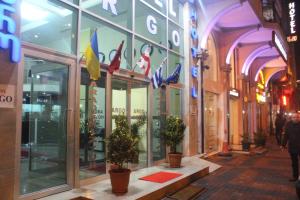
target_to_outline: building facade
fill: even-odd
[[[172,115],[183,118],[187,126],[183,143],[178,148],[187,156],[217,153],[229,143],[233,149],[240,149],[241,135],[248,132],[253,139],[254,132],[261,128],[266,129],[269,114],[268,93],[268,81],[276,72],[285,70],[289,63],[287,55],[288,48],[278,21],[266,21],[263,1],[257,0],[242,1],[238,0],[211,1],[207,0],[192,1],[172,0],[102,0],[60,0],[38,1],[29,0],[15,1],[3,0],[0,4],[8,18],[4,18],[0,38],[9,35],[11,43],[1,49],[0,82],[1,99],[0,110],[0,154],[4,160],[0,165],[0,191],[6,199],[34,199],[106,179],[109,167],[105,160],[106,150],[105,139],[115,127],[114,115],[125,114],[132,125],[142,117],[146,123],[137,131],[140,139],[138,162],[130,165],[131,169],[143,168],[165,162],[168,150],[165,146],[161,133],[167,116]],[[172,73],[178,64],[182,65],[179,82],[157,89],[153,89],[150,79],[144,76],[143,71],[135,65],[149,44],[152,74],[166,60],[162,70],[164,79]],[[90,86],[90,79],[85,64],[84,52],[95,29],[97,33],[101,75],[93,90]],[[110,75],[107,69],[119,45],[124,40],[120,70]],[[95,117],[95,134],[92,138],[88,130],[90,113]]]

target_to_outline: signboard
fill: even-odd
[[[233,88],[229,90],[229,94],[230,96],[235,98],[239,98],[240,95],[238,90]]]
[[[297,1],[293,0],[289,2],[288,5],[289,27],[289,33],[287,37],[287,41],[290,42],[296,42],[298,38],[297,37],[297,28],[296,17],[297,19],[296,10],[296,2]]]
[[[0,108],[15,108],[15,86],[13,85],[1,85],[0,83]]]
[[[272,36],[272,40],[275,46],[278,50],[280,54],[285,61],[287,61],[288,57],[286,49],[284,47],[282,40],[280,40],[280,39],[275,32],[276,31],[273,31]]]
[[[16,9],[14,8],[15,0],[3,0],[0,3],[0,49],[9,50],[10,52],[10,61],[14,63],[18,63],[20,61],[21,55],[21,46],[19,38],[17,38],[15,34],[17,29],[15,20],[10,16],[15,13]]]

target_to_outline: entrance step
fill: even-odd
[[[194,185],[190,185],[172,195],[166,196],[168,197],[161,199],[164,200],[193,200],[197,199],[200,195],[206,191],[206,188],[202,187],[203,186]]]
[[[221,166],[199,158],[199,156],[194,156],[192,157],[184,157],[182,161],[182,167],[173,169],[170,168],[166,165],[155,166],[138,170],[131,173],[130,181],[128,191],[126,194],[119,196],[116,195],[111,192],[111,185],[109,179],[100,181],[94,184],[83,186],[80,188],[47,197],[46,197],[41,200],[69,200],[73,198],[81,197],[85,197],[94,200],[131,200],[135,199],[142,200],[151,200],[162,199],[168,195],[172,194],[176,191],[183,189],[199,178],[203,177],[216,170]],[[163,183],[157,183],[148,181],[140,180],[140,178],[149,175],[163,171],[168,172],[179,173],[183,175]]]

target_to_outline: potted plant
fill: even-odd
[[[132,137],[136,140],[140,141],[139,131],[141,127],[145,125],[146,121],[146,116],[144,115],[138,115],[134,123],[131,124],[131,131],[130,129]],[[138,164],[138,160],[140,151],[141,148],[139,148],[138,147],[137,152],[136,160],[132,161],[132,162],[136,164],[137,162]]]
[[[261,130],[258,130],[258,132],[254,133],[254,142],[256,147],[264,147],[266,143],[266,135],[263,130],[259,129]]]
[[[107,161],[114,165],[109,171],[111,182],[112,188],[112,192],[118,194],[126,193],[128,191],[128,187],[131,170],[125,167],[124,164],[135,161],[137,159],[138,151],[138,139],[131,134],[128,122],[126,116],[122,115],[115,116],[116,129],[114,129],[112,134],[107,138]]]
[[[184,137],[184,131],[186,127],[183,121],[183,120],[173,116],[169,116],[166,121],[166,127],[165,131],[162,132],[166,145],[170,146],[170,153],[168,154],[169,158],[170,167],[173,168],[179,168],[181,165],[181,161],[182,155],[183,154],[176,151],[176,146],[181,143]]]
[[[241,136],[242,138],[242,142],[241,140],[242,146],[242,150],[245,151],[249,151],[250,149],[250,143],[251,145],[249,134],[247,133],[246,133]]]

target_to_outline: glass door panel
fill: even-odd
[[[21,169],[20,184],[20,193],[25,194],[35,192],[40,190],[62,185],[67,184],[67,128],[68,92],[69,66],[41,59],[25,57],[24,62],[23,104],[22,111],[22,131],[21,160],[20,165]]]
[[[114,79],[112,81],[112,129],[113,131],[116,127],[115,123],[115,119],[114,119],[116,115],[127,115],[127,107],[128,89],[128,85],[126,81]]]
[[[147,85],[137,82],[133,82],[131,86],[131,99],[130,97],[131,103],[131,130],[132,134],[136,134],[139,139],[139,149],[138,164],[138,168],[142,168],[147,167],[148,152],[147,137],[148,136],[147,131],[147,124],[148,102],[148,95]],[[134,129],[133,126],[139,119],[144,119],[144,125],[143,125],[136,130],[136,133],[133,132]]]
[[[106,79],[105,74],[102,74],[100,79],[96,83],[95,87],[90,87],[90,78],[88,73],[86,69],[82,67],[81,72],[80,99],[80,161],[79,159],[80,167],[80,179],[84,179],[107,173],[106,172],[105,151],[105,114],[106,110],[105,107],[106,103],[105,86]],[[91,133],[89,123],[93,120],[94,122],[94,129]]]

